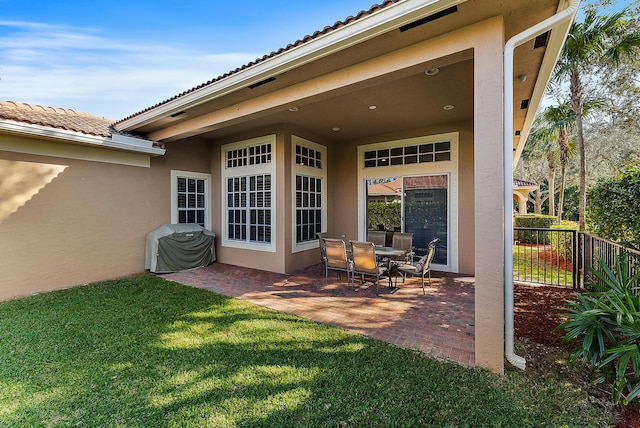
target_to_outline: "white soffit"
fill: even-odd
[[[151,123],[155,120],[225,95],[311,62],[358,44],[401,26],[465,2],[468,0],[407,0],[366,16],[353,23],[336,29],[257,64],[235,73],[225,78],[145,112],[140,113],[115,125],[117,130],[130,130]]]

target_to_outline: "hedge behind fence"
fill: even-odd
[[[536,228],[549,229],[553,223],[557,220],[557,217],[544,215],[518,215],[514,217],[514,227],[531,228]],[[514,236],[514,240],[524,243],[542,243],[543,240],[548,241],[549,236],[543,236],[542,232],[530,231],[515,231]]]

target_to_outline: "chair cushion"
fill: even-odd
[[[420,258],[420,260],[416,263],[415,268],[415,272],[417,273],[421,273],[428,258],[428,254],[426,254]]]

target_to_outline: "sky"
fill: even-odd
[[[60,0],[0,0],[0,101],[11,101],[71,109],[116,120],[124,118],[219,76],[323,28],[371,6],[375,0],[281,0],[277,1],[257,0],[130,0],[126,1]]]
[[[124,118],[219,76],[349,16],[369,8],[375,0],[151,0],[113,0],[108,2],[89,0],[0,0],[0,101],[11,101],[71,109],[116,120]],[[639,0],[616,0],[617,5]]]

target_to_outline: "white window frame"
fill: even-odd
[[[292,203],[292,219],[291,223],[292,243],[292,252],[294,253],[319,248],[318,239],[297,243],[297,230],[296,187],[296,176],[299,175],[320,179],[322,183],[322,190],[321,201],[322,205],[321,210],[322,232],[326,232],[327,226],[327,150],[325,146],[319,144],[302,138],[298,136],[292,135],[291,149],[292,157],[291,179]],[[300,165],[296,163],[296,145],[300,145],[317,151],[321,153],[321,168],[313,167],[305,165]]]
[[[171,224],[177,224],[179,220],[178,197],[178,178],[195,179],[200,179],[205,181],[205,228],[211,230],[212,219],[211,214],[211,174],[203,173],[199,173],[190,171],[170,170],[171,184],[170,186],[171,190]]]
[[[384,177],[401,177],[435,175],[449,175],[448,203],[449,210],[448,227],[448,239],[447,246],[449,253],[448,265],[432,265],[440,271],[458,272],[458,251],[459,187],[459,171],[458,167],[459,151],[459,132],[446,133],[378,143],[360,146],[358,148],[358,234],[360,240],[365,240],[367,233],[365,221],[367,208],[366,193],[366,180]],[[447,141],[451,142],[450,161],[443,161],[402,165],[395,165],[364,168],[364,152],[374,150],[440,142]]]
[[[276,197],[277,193],[276,172],[276,135],[274,134],[226,144],[221,147],[221,185],[222,233],[221,246],[226,247],[269,252],[276,252],[277,231],[277,227]],[[271,242],[266,243],[244,240],[229,239],[228,227],[229,223],[228,211],[227,186],[227,182],[229,178],[245,177],[255,176],[258,175],[271,175],[271,204],[270,208],[271,212]],[[251,165],[231,167],[227,167],[227,151],[250,147],[264,144],[271,144],[271,158],[270,162]]]

